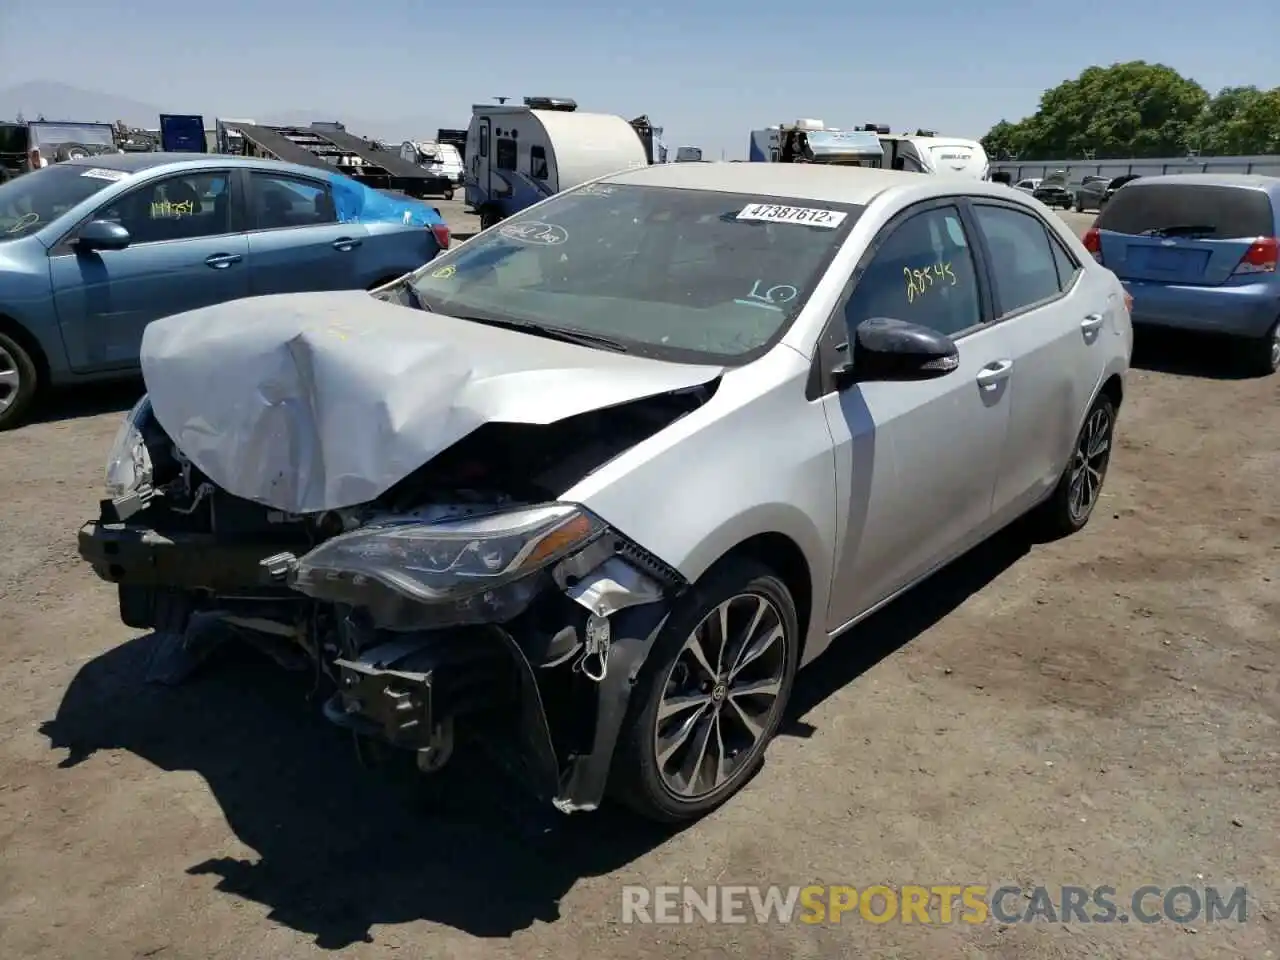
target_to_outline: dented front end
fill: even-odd
[[[181,677],[214,636],[233,631],[289,666],[313,670],[327,681],[325,716],[357,733],[416,753],[423,771],[437,770],[462,745],[485,747],[536,794],[565,812],[592,809],[601,801],[633,681],[674,598],[687,586],[678,572],[580,505],[558,501],[555,493],[706,401],[707,391],[701,388],[663,394],[545,424],[486,423],[371,501],[351,507],[301,514],[278,510],[229,494],[186,458],[143,402],[117,437],[101,517],[80,529],[80,553],[102,578],[118,585],[122,620],[160,636],[160,679]]]

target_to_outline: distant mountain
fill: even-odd
[[[55,81],[33,81],[0,90],[0,119],[13,120],[20,114],[27,120],[38,119],[113,122],[122,121],[133,127],[156,128],[160,113],[201,113],[210,128],[218,114],[209,104],[171,104],[163,106],[115,95],[93,92]],[[315,121],[342,121],[350,133],[397,142],[404,139],[430,139],[439,127],[465,125],[466,118],[445,120],[421,116],[382,120],[345,116],[339,112],[295,109],[287,110],[267,110],[253,106],[223,112],[223,115],[252,118],[263,124],[306,126]]]

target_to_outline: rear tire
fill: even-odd
[[[1260,377],[1275,374],[1280,368],[1280,320],[1278,320],[1262,338],[1246,341],[1242,345],[1245,353],[1244,360],[1247,372]]]
[[[22,422],[34,402],[39,384],[37,366],[27,351],[13,339],[4,333],[0,333],[0,431],[11,429]]]
[[[1050,497],[1036,508],[1029,518],[1036,533],[1046,540],[1058,539],[1076,533],[1087,524],[1099,500],[1109,463],[1114,437],[1116,410],[1109,397],[1101,394],[1095,401],[1084,421],[1066,467]]]
[[[610,778],[610,794],[647,819],[665,823],[685,822],[701,817],[730,799],[760,767],[764,752],[781,723],[797,670],[800,638],[795,604],[785,584],[766,566],[746,557],[730,557],[713,568],[683,597],[661,631],[634,684]],[[671,745],[660,756],[659,740]],[[693,762],[701,745],[703,762]],[[727,631],[728,653],[721,647]]]
[[[490,207],[483,207],[480,212],[480,227],[482,231],[490,228],[498,223],[501,219],[496,210]]]

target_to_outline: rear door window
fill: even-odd
[[[975,204],[973,209],[989,251],[999,308],[998,313],[1002,317],[1056,297],[1061,293],[1059,269],[1045,225],[1034,216],[1006,207]]]
[[[1273,212],[1269,196],[1261,190],[1238,186],[1210,184],[1150,183],[1144,181],[1117,192],[1099,217],[1096,226],[1101,230],[1131,235],[1156,235],[1192,231],[1196,237],[1207,239],[1231,239],[1270,236],[1275,232]]]

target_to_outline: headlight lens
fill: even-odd
[[[141,428],[151,411],[149,397],[145,394],[127,414],[115,437],[108,456],[105,472],[105,485],[108,498],[115,499],[150,486],[153,480],[153,467],[150,455],[146,447]]]
[[[447,522],[427,523],[416,521],[376,523],[330,539],[300,559],[292,580],[294,588],[313,597],[358,603],[358,590],[372,580],[419,604],[461,600],[525,578],[587,544],[606,529],[602,521],[577,505],[554,503]]]

